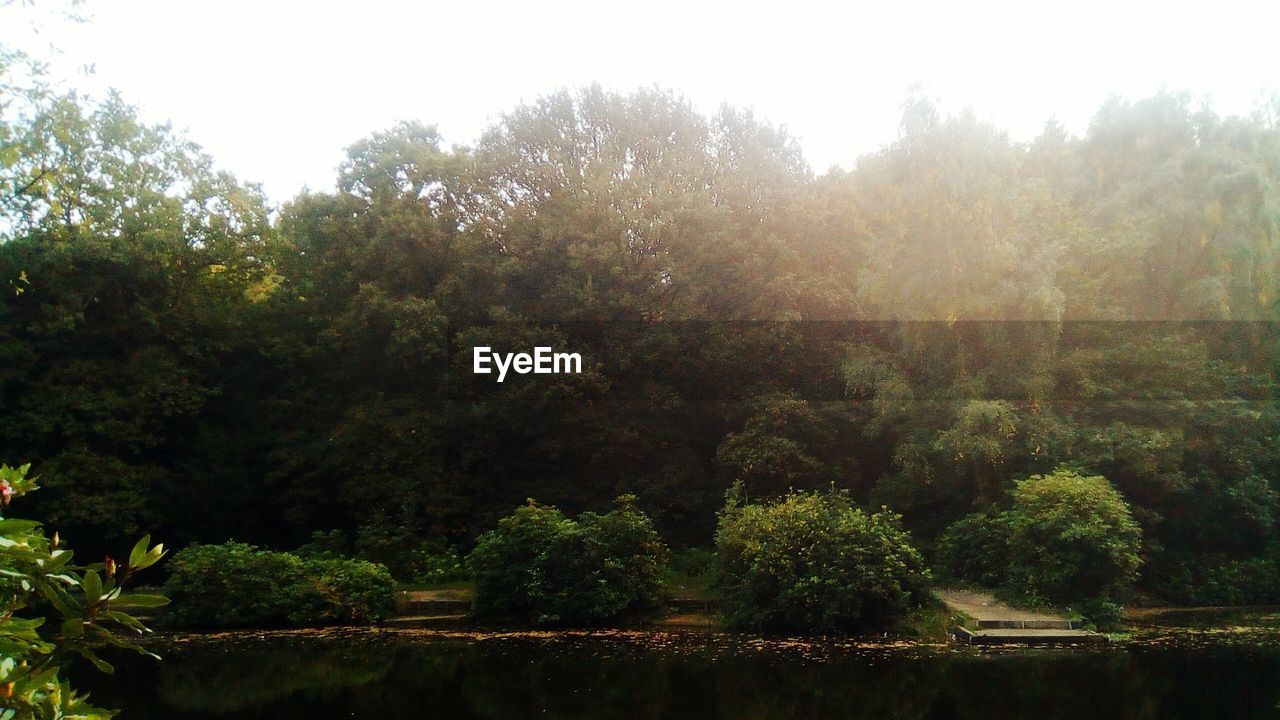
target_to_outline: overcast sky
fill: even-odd
[[[53,72],[67,83],[96,92],[114,86],[151,121],[169,121],[205,147],[223,167],[263,185],[274,200],[286,200],[301,188],[330,189],[345,145],[405,118],[437,125],[448,143],[468,144],[501,113],[551,90],[597,82],[618,90],[655,85],[681,92],[706,113],[727,101],[789,128],[816,170],[851,163],[895,138],[901,105],[911,84],[921,83],[948,111],[970,107],[1020,139],[1033,137],[1050,116],[1081,133],[1099,104],[1111,94],[1140,99],[1165,86],[1208,98],[1222,114],[1248,113],[1264,91],[1280,87],[1280,56],[1275,52],[1280,3],[1234,0],[1199,3],[1056,2],[1035,10],[1032,2],[882,2],[875,9],[831,2],[707,3],[692,0],[645,2],[445,2],[242,0],[87,0],[81,25],[43,18],[38,35],[31,32],[28,10],[12,6],[0,12],[5,40],[45,57],[51,44],[62,51]],[[90,63],[96,70],[88,77],[77,70]]]

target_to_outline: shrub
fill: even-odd
[[[841,632],[887,626],[904,615],[925,598],[929,576],[920,553],[914,548],[897,515],[887,512],[869,514],[856,507],[846,494],[832,493],[792,493],[774,504],[741,504],[731,497],[717,529],[718,577],[725,617],[733,625],[757,630],[780,631]]]
[[[388,615],[392,607],[393,579],[383,566],[361,561],[327,558],[305,560],[291,553],[264,550],[243,543],[229,542],[219,545],[193,545],[174,555],[165,589],[173,604],[163,619],[170,626],[212,628],[302,626],[350,622],[372,622]]]
[[[1105,598],[1096,598],[1084,602],[1080,608],[1080,613],[1084,620],[1100,631],[1110,631],[1118,629],[1123,621],[1123,609],[1121,605]]]
[[[1009,528],[1006,515],[993,507],[986,510],[963,517],[949,526],[938,541],[937,550],[938,567],[945,576],[953,579],[966,580],[988,587],[997,587],[1005,582],[1009,564]]]
[[[464,560],[457,550],[453,548],[433,549],[429,547],[423,547],[411,552],[407,565],[406,581],[423,584],[440,584],[469,578]]]
[[[497,528],[481,535],[468,559],[468,566],[476,583],[475,610],[482,615],[503,615],[524,619],[537,614],[530,591],[541,558],[557,536],[567,531],[573,524],[554,507],[539,505],[530,500],[527,504],[499,521]]]
[[[619,497],[617,507],[606,514],[584,513],[576,522],[566,518],[556,509],[531,502],[500,521],[497,528],[482,535],[467,561],[476,583],[476,609],[480,614],[515,618],[539,624],[562,625],[590,625],[655,609],[661,598],[661,573],[667,553],[648,517],[634,507],[634,497]]]
[[[670,564],[672,571],[682,576],[695,578],[708,576],[715,572],[716,556],[712,550],[698,547],[693,547],[671,553]]]
[[[405,581],[416,581],[419,569],[416,558],[423,547],[423,540],[414,527],[407,524],[394,522],[383,516],[374,516],[359,527],[356,533],[354,544],[354,556],[385,565],[397,579]]]
[[[369,623],[381,621],[393,614],[395,582],[387,568],[380,564],[354,559],[319,559],[305,562],[304,566],[313,582],[317,583],[326,602],[325,606],[319,616],[313,619],[325,623]]]
[[[1121,494],[1102,476],[1083,476],[1068,468],[1061,468],[1048,475],[1030,477],[1017,483],[1012,495],[1012,508],[1005,516],[1008,525],[1010,566],[1009,589],[1016,595],[1028,601],[1070,602],[1121,597],[1135,581],[1140,563],[1141,532]]]
[[[266,551],[247,544],[228,542],[220,545],[192,545],[176,553],[169,565],[170,576],[163,587],[172,604],[163,618],[166,624],[178,627],[230,628],[235,627],[266,627],[304,624],[307,619],[318,615],[325,602],[318,586],[308,578],[303,560],[291,554]]]
[[[341,530],[313,531],[310,541],[294,550],[294,554],[306,560],[356,558],[384,566],[389,570],[395,579],[416,584],[436,584],[465,579],[467,575],[463,560],[457,551],[438,542],[424,541],[403,528],[387,531],[379,523],[362,527],[357,543],[352,544]]]
[[[1275,559],[1263,557],[1228,560],[1214,566],[1205,568],[1207,577],[1203,587],[1197,592],[1202,603],[1241,605],[1260,604],[1274,604],[1280,600],[1280,564]]]
[[[1268,556],[1239,559],[1231,559],[1217,554],[1203,554],[1184,561],[1169,563],[1155,572],[1161,597],[1177,603],[1195,605],[1267,605],[1280,603],[1280,561]]]
[[[304,559],[341,558],[351,556],[351,544],[344,533],[340,530],[335,529],[328,531],[312,531],[309,542],[294,550],[292,554]]]

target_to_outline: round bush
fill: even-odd
[[[845,494],[833,493],[792,493],[776,503],[739,505],[732,500],[722,515],[716,537],[719,567],[718,578],[726,620],[738,627],[769,631],[844,632],[888,626],[920,603],[927,593],[929,575],[922,558],[894,514],[887,512],[867,514],[855,506]]]
[[[531,592],[536,569],[543,555],[555,539],[572,527],[572,521],[564,517],[558,509],[530,502],[501,520],[496,528],[481,535],[468,558],[468,566],[476,586],[474,605],[476,612],[481,615],[526,618],[537,615]]]
[[[1013,505],[1006,515],[1009,530],[1010,588],[1024,599],[1035,602],[1043,601],[1067,603],[1122,596],[1135,581],[1140,563],[1141,532],[1121,494],[1102,476],[1082,476],[1072,469],[1061,468],[1051,474],[1031,477],[1017,483],[1012,495]]]
[[[567,519],[555,508],[530,503],[500,521],[497,528],[483,535],[467,561],[476,584],[476,609],[480,614],[507,617],[544,625],[589,625],[653,610],[661,600],[661,573],[667,553],[648,517],[633,506],[634,497],[624,496],[615,509],[605,514],[585,513],[576,521]]]
[[[310,621],[319,623],[358,624],[378,622],[394,614],[394,599],[395,583],[390,571],[383,565],[362,560],[329,558],[306,561],[305,566],[312,581],[317,584],[326,602],[321,611]]]

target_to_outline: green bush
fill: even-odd
[[[464,559],[455,548],[434,549],[423,547],[412,552],[408,560],[406,581],[421,584],[441,584],[469,578]]]
[[[944,576],[952,579],[968,581],[993,588],[1005,583],[1010,560],[1008,543],[1009,537],[1009,528],[1006,515],[994,507],[963,517],[948,527],[938,541],[936,551],[938,568]]]
[[[1219,555],[1200,555],[1188,560],[1169,564],[1155,571],[1156,579],[1155,585],[1165,600],[1187,605],[1267,605],[1280,603],[1280,561],[1268,556],[1238,559],[1232,559]]]
[[[856,507],[846,494],[832,493],[793,493],[772,504],[739,504],[732,496],[722,515],[716,535],[718,578],[726,620],[734,626],[767,631],[842,632],[888,626],[905,615],[926,597],[929,575],[921,555],[900,525],[900,517],[888,512],[868,514]]]
[[[441,542],[424,541],[402,528],[387,530],[377,523],[361,528],[359,539],[353,544],[341,530],[314,531],[309,542],[297,548],[293,553],[304,559],[339,559],[352,557],[385,566],[398,581],[416,584],[439,584],[467,578],[465,563],[456,549],[444,546]]]
[[[220,545],[192,545],[175,554],[169,564],[170,575],[163,588],[172,603],[163,619],[165,624],[177,627],[201,627],[218,628],[287,626],[318,614],[325,601],[317,586],[308,579],[303,560],[291,554],[266,551],[247,544],[228,542]]]
[[[499,521],[497,528],[481,535],[467,562],[476,585],[475,610],[481,615],[527,618],[538,614],[530,592],[538,565],[555,538],[569,530],[573,524],[554,507],[539,505],[532,501]]]
[[[672,571],[679,575],[694,578],[707,576],[714,573],[716,562],[716,554],[711,550],[704,548],[694,547],[676,551],[671,553],[669,565]]]
[[[193,545],[177,553],[170,564],[170,576],[164,587],[173,604],[163,619],[169,626],[211,628],[300,626],[376,621],[391,613],[393,582],[385,567],[361,561],[329,558],[304,560],[293,554],[260,549],[243,543],[229,542],[219,545]]]
[[[1008,590],[1025,601],[1065,603],[1123,596],[1135,582],[1140,564],[1141,532],[1121,494],[1102,476],[1083,476],[1068,468],[1060,468],[1049,475],[1033,476],[1017,483],[1012,493],[1012,507],[1004,516],[1008,525],[1010,567]]]
[[[417,562],[417,555],[424,546],[422,537],[412,525],[392,521],[384,516],[373,516],[358,528],[353,545],[353,556],[385,565],[398,580],[409,582],[415,582],[420,569]]]
[[[1204,586],[1198,589],[1196,599],[1202,604],[1228,604],[1233,605],[1274,604],[1280,601],[1280,564],[1273,558],[1256,557],[1251,558],[1227,560],[1217,565],[1206,568]]]
[[[319,559],[305,562],[304,566],[313,582],[317,583],[326,602],[324,612],[314,620],[323,623],[353,624],[378,622],[394,614],[394,599],[395,582],[387,568],[380,564],[354,559]]]
[[[1080,608],[1080,613],[1084,620],[1097,630],[1105,632],[1116,630],[1123,624],[1123,607],[1117,603],[1104,598],[1096,598],[1084,602]]]
[[[351,557],[351,544],[344,533],[340,530],[335,529],[327,531],[312,531],[309,542],[295,549],[292,554],[304,559],[340,558]]]
[[[556,508],[530,503],[500,521],[497,528],[482,535],[467,561],[476,583],[476,611],[483,615],[508,617],[545,625],[589,625],[652,611],[661,601],[661,576],[667,553],[648,517],[634,506],[634,497],[626,496],[618,499],[618,506],[606,514],[583,513],[576,522],[564,517]]]

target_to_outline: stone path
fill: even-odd
[[[1006,621],[1059,622],[1067,620],[1064,616],[1014,608],[1000,601],[989,593],[968,590],[948,589],[936,589],[935,594],[952,609],[960,611],[977,621],[1000,622]]]

